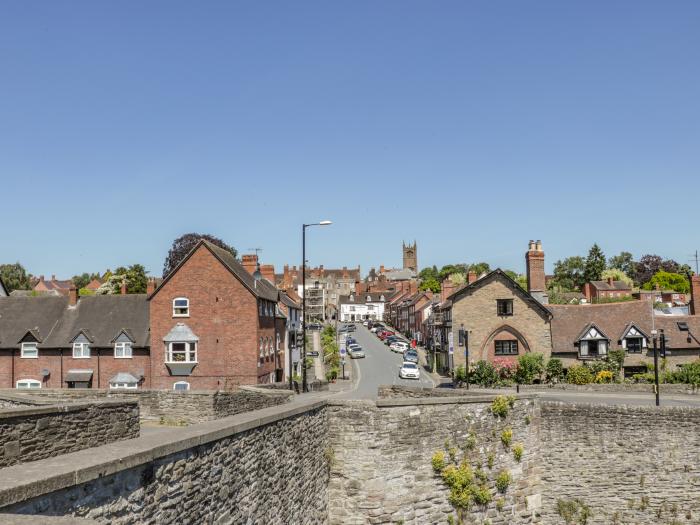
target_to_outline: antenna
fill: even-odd
[[[695,271],[696,275],[700,274],[700,263],[699,265],[700,259],[698,251],[697,249],[694,254],[691,254],[691,259],[689,259],[690,262],[694,262],[696,270]]]
[[[259,253],[263,251],[263,249],[261,248],[248,248],[248,251],[254,251],[257,258],[258,255],[259,257]]]

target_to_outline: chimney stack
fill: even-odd
[[[275,276],[274,265],[270,264],[261,265],[260,270],[262,274],[263,278],[267,279],[270,283],[275,284]]]
[[[152,295],[155,292],[156,284],[155,278],[149,278],[147,284],[147,290],[146,292],[148,296]]]
[[[52,274],[51,280],[54,281],[56,280],[56,278],[55,274]]]
[[[380,265],[380,274],[384,274],[385,272],[385,267],[382,263],[382,265]]]
[[[442,282],[441,287],[441,295],[440,297],[441,301],[445,301],[455,290],[455,286],[453,282],[448,278]]]
[[[256,254],[247,254],[242,256],[242,264],[248,273],[253,274],[256,269],[258,261],[258,258]]]
[[[476,281],[478,277],[477,276],[476,272],[472,271],[469,271],[467,276],[467,280],[468,284],[470,284]]]
[[[44,282],[44,275],[40,275],[39,280],[40,282]]]
[[[614,278],[612,277],[608,277],[607,281],[608,283],[608,285],[613,286],[614,284]]]
[[[122,278],[121,289],[121,295],[126,295],[127,293],[127,285],[125,277],[123,280]]]
[[[531,240],[529,242],[528,251],[525,256],[526,258],[526,274],[527,278],[528,292],[535,296],[541,302],[546,302],[546,293],[544,259],[544,253],[542,250],[542,244],[540,240],[535,241]]]
[[[71,285],[70,289],[69,290],[69,305],[74,306],[77,304],[78,300],[78,291],[75,285]]]
[[[691,299],[689,309],[690,315],[700,315],[700,275],[694,275],[690,277],[691,285]]]

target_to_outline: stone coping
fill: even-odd
[[[187,427],[181,427],[103,445],[98,448],[86,449],[37,461],[12,466],[0,469],[0,508],[52,492],[83,483],[148,463],[157,459],[205,444],[217,441],[262,426],[326,406],[326,400],[317,398],[309,401],[294,400],[294,402],[240,414]]]
[[[96,525],[99,523],[91,519],[66,516],[25,515],[12,514],[0,514],[0,523],[3,525]]]
[[[232,390],[180,390],[180,391],[157,389],[135,389],[131,390],[123,389],[107,389],[103,388],[73,389],[49,388],[32,390],[26,389],[26,393],[18,394],[16,389],[0,389],[0,398],[5,398],[14,401],[24,401],[28,400],[45,402],[46,396],[42,395],[42,392],[54,394],[64,394],[66,399],[85,397],[92,395],[97,397],[110,394],[123,395],[132,395],[136,396],[147,393],[161,393],[188,396],[223,394],[235,393],[241,391],[250,391],[263,394],[271,395],[292,394],[292,390],[276,388],[264,388],[258,385],[242,385],[237,388]]]
[[[491,403],[497,396],[503,394],[476,394],[472,395],[448,396],[425,397],[421,398],[415,397],[397,398],[376,399],[376,407],[383,408],[416,405],[431,405],[454,404]],[[541,397],[536,394],[515,394],[512,396],[519,400],[528,399],[537,399]]]
[[[135,408],[138,407],[138,401],[134,400],[125,400],[121,399],[113,400],[97,400],[88,402],[60,404],[53,403],[39,406],[22,407],[0,410],[0,420],[7,419],[12,419],[39,415],[65,413],[78,411],[94,407],[131,405]]]
[[[22,404],[27,405],[38,405],[55,404],[55,402],[51,400],[47,400],[46,398],[37,398],[27,394],[17,394],[15,388],[10,393],[0,390],[0,400],[5,400]]]

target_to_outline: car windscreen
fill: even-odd
[[[418,366],[412,363],[404,363],[403,366],[403,368],[408,369],[416,369],[417,367]]]

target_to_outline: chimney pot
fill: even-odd
[[[147,295],[151,295],[155,292],[156,282],[154,278],[149,278],[149,279],[147,283]]]
[[[470,284],[476,281],[477,280],[477,276],[476,272],[472,271],[469,271],[468,274],[468,284]]]
[[[121,285],[121,291],[120,289],[121,295],[126,295],[127,293],[127,286],[126,279],[123,279]]]

